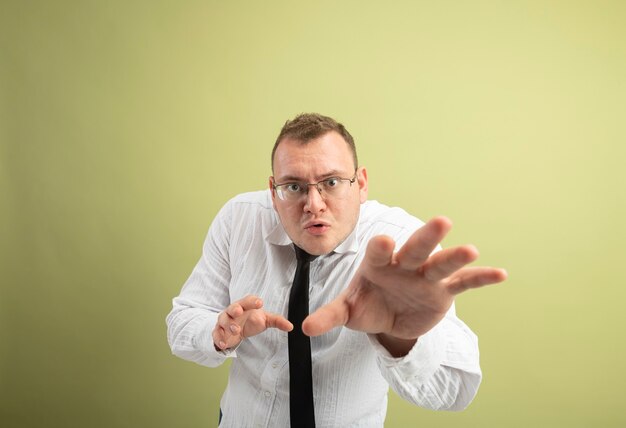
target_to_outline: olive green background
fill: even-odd
[[[626,424],[623,402],[626,377],[624,246],[626,109],[626,2],[616,1],[422,1],[253,2],[225,1],[0,1],[0,426],[9,427],[214,427],[228,368],[208,369],[175,358],[168,349],[164,317],[199,256],[202,242],[213,216],[226,200],[237,193],[267,187],[270,148],[284,121],[303,111],[317,111],[340,119],[356,138],[361,164],[368,167],[371,198],[403,207],[423,220],[443,213],[456,224],[444,245],[474,243],[481,251],[480,263],[505,267],[511,277],[505,284],[467,293],[457,299],[458,313],[480,337],[483,384],[473,404],[462,413],[433,412],[414,407],[391,394],[386,426],[491,427],[618,427]]]

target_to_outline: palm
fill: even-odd
[[[430,255],[450,229],[451,222],[441,217],[432,220],[416,231],[397,253],[393,252],[395,244],[391,238],[383,236],[374,237],[369,242],[364,259],[348,288],[334,300],[309,316],[302,327],[311,336],[322,334],[337,326],[343,325],[354,330],[377,334],[384,334],[397,339],[415,339],[428,331],[442,319],[454,301],[454,296],[468,289],[502,281],[507,277],[504,270],[484,267],[464,267],[477,258],[478,252],[472,245],[447,249]]]
[[[225,349],[235,347],[245,338],[254,336],[264,331],[268,328],[277,328],[284,331],[289,331],[293,329],[293,325],[286,319],[280,315],[268,312],[262,309],[263,303],[261,299],[253,295],[249,295],[231,304],[223,311],[219,314],[217,323],[212,333],[214,344],[220,349]]]
[[[241,339],[254,336],[262,332],[267,329],[267,313],[261,309],[256,309],[247,311],[240,317],[235,319],[235,323],[241,327]]]
[[[346,293],[345,300],[350,315],[346,327],[355,330],[371,333],[385,333],[398,338],[407,339],[414,339],[428,331],[443,318],[453,302],[453,295],[446,291],[442,285],[427,280],[414,273],[407,274],[394,265],[385,268],[373,269],[364,269],[356,274]],[[408,280],[415,284],[410,288],[403,286]]]

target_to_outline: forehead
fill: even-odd
[[[281,141],[276,150],[274,161],[274,176],[279,182],[283,178],[294,178],[313,179],[322,178],[332,172],[342,175],[352,175],[354,171],[354,165],[352,153],[348,145],[341,135],[333,131],[305,143],[301,141],[287,138]]]

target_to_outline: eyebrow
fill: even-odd
[[[278,178],[276,181],[280,183],[285,182],[306,182],[306,180],[301,177],[296,176],[292,175],[281,176],[279,181]],[[333,177],[341,177],[343,176],[341,172],[337,170],[332,170],[324,174],[320,175],[315,178],[318,181]]]

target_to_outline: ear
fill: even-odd
[[[361,167],[357,169],[357,179],[359,187],[360,202],[363,203],[367,200],[368,192],[368,183],[367,172],[365,167]]]
[[[274,186],[274,177],[272,176],[270,176],[268,182],[269,188],[271,192],[273,206],[276,208],[276,202],[275,200],[276,196]]]

